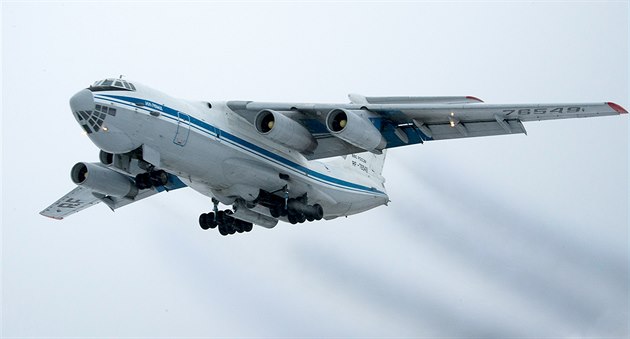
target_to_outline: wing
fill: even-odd
[[[315,159],[362,152],[367,149],[359,147],[360,143],[352,143],[341,139],[330,132],[326,126],[327,115],[336,110],[345,110],[357,112],[379,131],[386,143],[383,148],[390,148],[438,140],[526,133],[522,122],[561,119],[593,117],[624,114],[628,112],[622,107],[612,102],[594,103],[528,104],[512,104],[506,105],[486,104],[474,97],[366,97],[350,94],[351,104],[269,103],[238,101],[228,102],[228,107],[251,123],[255,123],[256,114],[262,110],[271,110],[283,113],[306,128],[317,141],[317,148],[304,154],[309,159]]]
[[[78,212],[84,209],[99,203],[100,199],[93,195],[91,190],[81,186],[77,186],[77,187],[57,201],[39,213],[42,214],[41,215],[60,220],[67,216]]]
[[[187,186],[176,176],[169,174],[168,185],[141,190],[133,199],[129,198],[122,198],[104,195],[83,186],[78,186],[60,199],[39,213],[42,215],[55,219],[60,220],[64,218],[101,202],[105,203],[112,211],[129,204],[149,197],[160,192],[178,189]]]

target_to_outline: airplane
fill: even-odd
[[[350,102],[341,104],[238,101],[195,101],[178,99],[136,82],[119,78],[101,79],[70,98],[71,111],[86,135],[100,149],[99,162],[79,162],[69,171],[76,188],[39,213],[58,220],[102,202],[113,211],[158,193],[188,187],[210,198],[213,204],[212,211],[199,215],[199,224],[204,230],[217,228],[221,235],[250,232],[254,224],[271,229],[281,221],[294,224],[357,214],[389,203],[382,173],[387,149],[433,141],[487,136],[527,134],[522,122],[628,114],[624,108],[614,102],[542,104],[487,104],[474,96],[442,96],[432,97],[348,95]],[[232,208],[219,210],[219,204]]]

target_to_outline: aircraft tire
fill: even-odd
[[[163,186],[167,184],[168,182],[168,175],[165,171],[161,170],[158,171],[152,172],[151,172],[149,176],[150,176],[150,180],[152,185],[155,186]]]
[[[316,205],[312,205],[316,208],[320,211],[321,211],[319,215],[315,216],[315,220],[319,220],[318,221],[322,219],[323,217],[323,209],[320,204],[314,204]]]
[[[149,174],[147,173],[140,173],[135,177],[136,187],[139,189],[147,189],[152,187],[151,179]]]
[[[270,213],[272,217],[276,218],[280,217],[281,213],[280,208],[278,207],[273,207],[269,209]]]
[[[199,223],[200,227],[204,230],[206,230],[211,227],[210,226],[208,215],[204,213],[202,213],[199,217]]]
[[[216,221],[214,212],[211,212],[207,214],[207,220],[209,227],[209,228],[213,229],[217,227],[217,221]]]

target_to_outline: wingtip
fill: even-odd
[[[46,211],[43,211],[39,213],[41,215],[45,217],[46,217],[56,220],[61,220],[64,218],[62,217],[57,217],[45,214]]]
[[[474,96],[466,96],[466,99],[477,101],[481,103],[484,103],[484,101]]]
[[[615,111],[620,114],[628,114],[628,111],[621,106],[615,103],[611,102],[609,102],[605,103]]]

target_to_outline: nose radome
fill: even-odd
[[[89,111],[94,110],[95,106],[94,98],[92,92],[87,89],[83,89],[70,98],[70,106],[73,112],[82,111]]]

